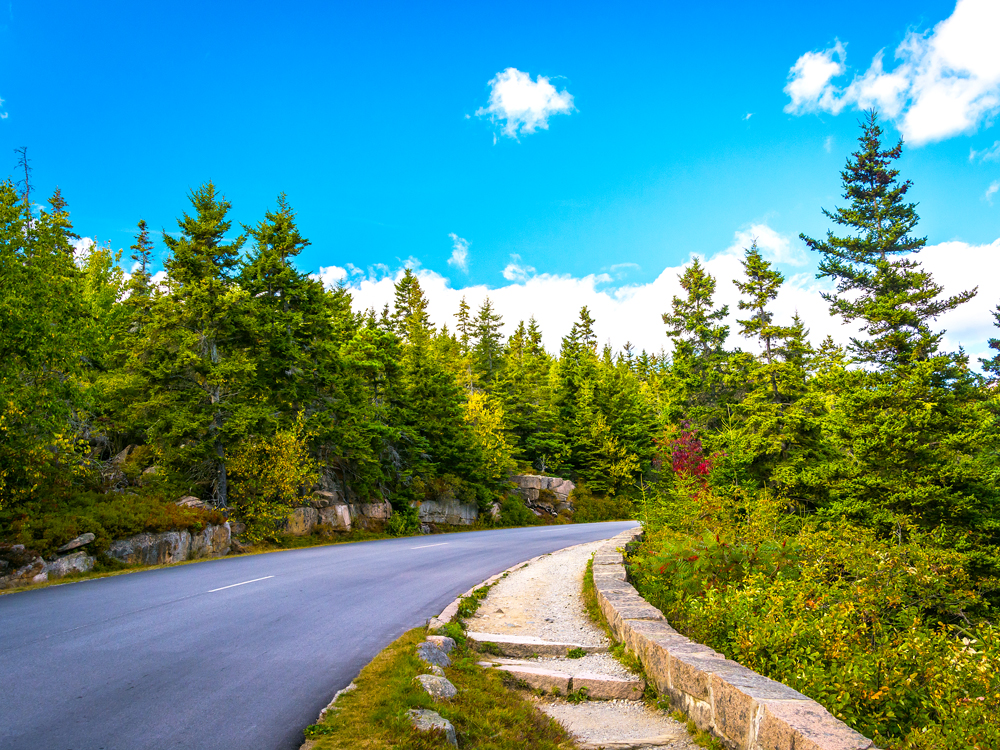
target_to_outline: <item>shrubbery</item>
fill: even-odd
[[[944,545],[941,539],[898,518],[895,532],[887,537],[849,523],[798,517],[767,493],[737,493],[725,499],[703,484],[679,481],[662,493],[649,496],[644,511],[648,518],[645,539],[630,559],[630,572],[638,589],[678,630],[754,670],[787,684],[814,699],[884,748],[1000,748],[1000,631],[989,621],[993,613],[983,593],[998,582],[972,575],[969,555]]]

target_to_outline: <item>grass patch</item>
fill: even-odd
[[[418,733],[412,729],[406,714],[409,708],[424,708],[436,711],[455,726],[461,748],[483,750],[520,750],[525,747],[546,750],[567,750],[576,746],[567,733],[555,722],[534,708],[530,702],[513,690],[517,685],[505,673],[479,668],[463,637],[451,654],[452,666],[445,669],[445,674],[460,692],[453,700],[435,703],[414,678],[429,671],[416,657],[415,646],[425,638],[425,628],[418,628],[408,632],[391,644],[363,669],[355,681],[356,689],[342,696],[319,724],[307,728],[305,737],[313,741],[313,750],[331,750],[339,748],[423,750],[449,747],[443,737]]]

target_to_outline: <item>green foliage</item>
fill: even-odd
[[[178,529],[200,530],[207,524],[222,524],[226,519],[218,512],[178,506],[158,492],[107,494],[90,489],[21,503],[16,507],[0,511],[0,528],[8,529],[12,543],[22,544],[44,556],[53,554],[58,547],[84,533],[95,533],[95,540],[87,549],[93,553],[105,552],[113,541],[144,532],[155,533]]]
[[[635,505],[629,494],[607,495],[596,494],[590,491],[587,485],[581,483],[571,492],[569,500],[574,505],[573,520],[579,523],[586,523],[615,520],[627,520],[635,517]]]

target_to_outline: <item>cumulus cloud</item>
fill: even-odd
[[[995,194],[1000,190],[1000,181],[993,181],[988,187],[983,197],[992,205],[992,199]]]
[[[449,236],[452,241],[452,252],[451,257],[447,260],[448,264],[458,268],[464,272],[468,272],[468,254],[469,242],[465,239],[460,237],[454,233],[449,233]]]
[[[895,51],[896,67],[890,71],[884,70],[884,51],[878,51],[865,74],[855,76],[846,87],[839,87],[833,80],[846,73],[846,50],[839,40],[829,49],[804,53],[791,69],[785,91],[790,99],[784,111],[794,114],[825,111],[836,115],[849,105],[862,109],[875,107],[896,123],[907,142],[918,145],[940,140],[972,131],[1000,109],[1000,48],[996,41],[1000,33],[1000,5],[993,0],[959,0],[953,14],[926,33],[910,32]]]
[[[544,344],[549,351],[558,352],[562,337],[568,334],[584,304],[596,320],[595,331],[601,345],[608,341],[617,352],[628,340],[637,349],[655,352],[671,350],[660,315],[669,310],[673,296],[684,296],[678,278],[692,261],[666,268],[650,283],[614,286],[611,277],[604,273],[576,276],[541,273],[514,258],[508,267],[517,267],[507,278],[510,283],[494,289],[482,284],[454,288],[446,277],[428,268],[415,271],[428,297],[430,318],[436,325],[452,327],[462,297],[475,309],[488,297],[502,316],[506,335],[510,335],[520,320],[535,316],[542,330]],[[816,280],[813,259],[806,259],[806,265],[790,266],[788,262],[802,263],[803,254],[792,239],[774,231],[764,223],[734,232],[732,244],[701,260],[717,281],[715,305],[729,304],[730,346],[755,351],[754,343],[739,336],[737,322],[739,293],[732,281],[741,277],[743,250],[756,235],[759,249],[785,272],[786,281],[772,307],[777,321],[787,321],[798,311],[810,331],[810,340],[817,346],[828,334],[845,346],[859,329],[842,324],[840,319],[831,315],[819,292],[832,290],[828,280]],[[997,335],[991,312],[1000,299],[1000,273],[996,273],[1000,239],[988,245],[947,242],[925,248],[916,258],[945,287],[945,294],[955,294],[971,287],[968,268],[991,269],[995,272],[976,274],[980,293],[970,302],[942,316],[932,327],[946,330],[943,349],[953,351],[963,345],[976,365],[977,357],[989,356],[986,340]],[[380,309],[394,300],[394,285],[403,272],[401,267],[391,275],[346,275],[355,310]],[[334,284],[345,279],[344,268],[323,276]]]
[[[488,117],[494,122],[502,125],[502,132],[505,136],[516,139],[519,134],[532,134],[539,128],[548,130],[548,117],[557,114],[568,114],[574,110],[573,97],[565,90],[557,91],[548,78],[538,75],[534,82],[529,74],[510,67],[496,75],[489,83],[491,90],[488,105],[477,110],[476,116]]]
[[[516,254],[512,254],[510,263],[504,268],[503,273],[504,278],[510,281],[522,282],[527,281],[536,270],[534,267],[524,264],[522,266],[520,256]]]

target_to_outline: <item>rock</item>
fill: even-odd
[[[340,503],[344,503],[343,493],[337,491],[331,492],[320,490],[313,492],[310,502],[311,506],[318,509],[322,509],[334,504]]]
[[[444,677],[445,673],[441,667],[436,665],[431,665],[429,668],[432,674],[436,675],[440,677]]]
[[[210,510],[212,506],[196,497],[190,496],[185,496],[174,502],[177,506],[201,509]]]
[[[415,730],[422,732],[431,732],[443,734],[450,745],[458,746],[456,733],[452,724],[437,713],[426,709],[410,709],[407,713]]]
[[[319,510],[318,515],[319,523],[331,526],[334,530],[351,531],[351,517],[349,505],[341,501],[335,501],[330,505]]]
[[[352,525],[356,525],[369,530],[380,530],[391,515],[391,505],[387,500],[378,502],[349,504],[350,513]]]
[[[434,644],[448,655],[455,648],[456,644],[455,640],[451,637],[436,635],[431,635],[426,637],[426,641]]]
[[[95,540],[95,534],[88,532],[79,536],[58,548],[57,553],[63,553],[72,550],[90,543]]]
[[[231,545],[231,525],[227,522],[221,525],[208,525],[201,531],[192,533],[189,555],[191,559],[206,557],[220,557],[225,555],[229,552]]]
[[[45,572],[48,578],[60,578],[74,572],[87,572],[94,568],[95,558],[87,554],[82,550],[75,553],[61,557],[46,563],[45,568]]]
[[[31,583],[39,583],[47,580],[46,564],[43,558],[34,552],[25,549],[24,545],[0,545],[0,560],[5,563],[0,570],[5,573],[0,578],[0,589],[4,589],[27,585]]]
[[[420,682],[428,694],[435,700],[447,700],[457,695],[457,690],[453,684],[445,677],[434,674],[429,675],[418,675],[415,679]]]
[[[191,535],[187,530],[163,532],[158,534],[144,533],[113,542],[107,552],[109,556],[129,565],[153,565],[179,562],[187,559],[191,546]]]
[[[309,534],[313,530],[319,519],[319,513],[315,508],[309,507],[300,507],[294,509],[292,513],[288,516],[287,525],[287,531],[294,536],[304,536]]]
[[[426,500],[412,504],[418,509],[420,523],[426,524],[471,525],[476,522],[478,515],[478,508],[476,504],[463,503],[453,498],[440,498],[435,500]]]
[[[431,527],[427,524],[420,524],[419,528],[421,535],[427,535],[431,533]]]
[[[491,506],[489,512],[491,517],[495,520],[499,520],[501,512],[501,504],[498,502],[494,502]]]
[[[246,527],[244,523],[236,521],[229,521],[231,532],[231,537],[238,537],[244,533],[246,529]]]
[[[425,641],[417,646],[416,653],[419,658],[430,665],[436,665],[442,667],[450,666],[451,662],[447,654],[442,647],[435,643],[429,641]]]

